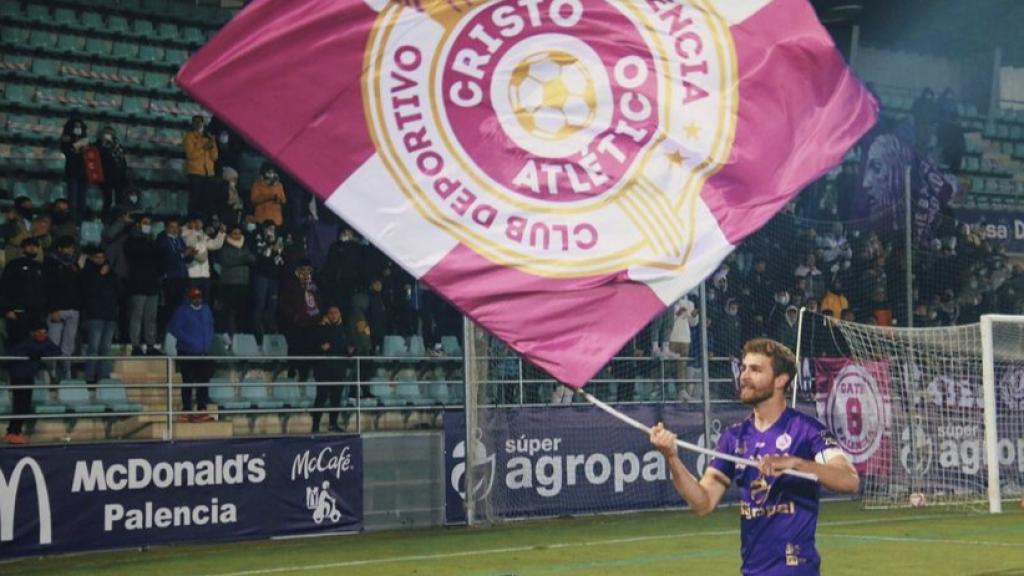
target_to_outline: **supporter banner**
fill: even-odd
[[[359,436],[330,437],[57,446],[0,450],[0,557],[195,541],[267,537],[291,534],[362,530],[363,523],[362,482],[362,442]]]
[[[860,473],[888,475],[890,471],[889,449],[891,442],[891,403],[888,362],[856,363],[845,358],[820,358],[814,360],[815,401],[818,417],[835,436]]]
[[[958,221],[967,224],[974,230],[981,234],[986,240],[1005,247],[1006,252],[1020,255],[1024,255],[1024,213],[989,210],[957,209],[955,214]]]
[[[640,328],[707,276],[745,238],[767,222],[808,183],[830,170],[875,122],[879,105],[849,70],[807,0],[589,0],[519,1],[254,0],[184,65],[176,80],[186,91],[289,172],[399,264],[536,365],[570,386],[582,387]]]
[[[473,449],[476,463],[477,497],[498,516],[506,518],[633,510],[684,505],[671,484],[663,457],[651,447],[648,437],[589,405],[564,407],[498,408],[479,410],[479,427],[488,434],[479,434],[466,446],[464,411],[450,411],[445,414],[446,523],[465,523],[464,507],[466,452]],[[686,441],[714,447],[723,428],[749,416],[749,408],[736,403],[717,406],[711,423],[712,439],[705,443],[703,405],[634,405],[617,407],[626,415],[649,424],[660,421]],[[704,470],[706,458],[693,452],[681,451],[681,456],[689,469],[699,476]]]

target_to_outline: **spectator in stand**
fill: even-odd
[[[124,246],[135,227],[135,216],[119,206],[112,209],[110,223],[104,227],[101,236],[103,249],[106,255],[106,259],[112,270],[117,281],[119,292],[123,292],[123,287],[127,283],[130,271],[128,263],[124,253]],[[122,307],[118,321],[119,328],[118,332],[123,337],[129,333],[129,307]]]
[[[387,324],[388,312],[383,296],[383,282],[380,277],[375,277],[370,283],[368,294],[367,319],[370,328],[374,349],[382,349],[383,337],[390,332]]]
[[[361,259],[364,252],[363,247],[356,239],[354,230],[349,225],[342,223],[341,230],[338,240],[329,247],[325,262],[317,278],[323,286],[326,293],[330,294],[332,299],[340,305],[344,313],[352,320],[352,298],[361,285]]]
[[[241,138],[232,132],[229,127],[218,118],[215,117],[211,119],[208,131],[209,135],[216,141],[218,153],[216,160],[216,168],[218,174],[224,174],[226,168],[238,169],[241,152],[245,145]]]
[[[241,226],[235,225],[230,228],[224,245],[219,253],[222,312],[221,324],[225,332],[231,335],[246,331],[249,327],[245,312],[248,301],[251,271],[256,258],[251,249],[250,244],[242,232]]]
[[[780,322],[776,323],[772,331],[772,339],[784,344],[792,350],[796,350],[799,311],[796,306],[790,305],[785,308],[784,314],[781,316]]]
[[[161,253],[152,234],[152,221],[148,215],[141,215],[136,218],[136,223],[124,245],[124,254],[130,273],[126,285],[130,303],[129,324],[129,334],[133,356],[154,355],[160,352],[157,340],[157,316],[161,283]]]
[[[820,302],[820,308],[823,314],[827,313],[837,320],[842,318],[842,313],[850,308],[850,304],[848,299],[843,292],[842,282],[837,277],[833,281]]]
[[[41,358],[61,356],[61,350],[49,340],[46,326],[40,319],[36,319],[26,326],[26,335],[18,338],[17,343],[7,351],[7,355],[18,357],[28,357],[27,360],[13,361],[8,364],[11,388],[12,413],[16,416],[24,416],[32,413],[32,399],[35,376],[41,367]],[[27,444],[27,439],[22,433],[23,427],[29,420],[25,418],[13,418],[8,422],[6,438],[7,443],[17,445]]]
[[[709,327],[714,326],[714,331],[710,340],[712,355],[722,358],[735,358],[742,344],[742,327],[739,316],[740,310],[740,304],[736,298],[729,298],[726,302],[722,312],[718,314],[713,323]]]
[[[346,386],[339,384],[347,380],[349,367],[346,362],[336,360],[317,362],[314,369],[314,376],[318,383],[312,414],[312,433],[318,433],[323,413],[319,409],[328,408],[340,408],[342,393]],[[333,357],[352,356],[356,348],[348,343],[341,310],[337,305],[330,305],[320,322],[313,331],[313,354]],[[337,424],[338,418],[337,409],[328,411],[329,432],[344,432]]]
[[[76,115],[72,115],[64,124],[59,142],[61,151],[65,157],[65,175],[66,193],[76,220],[80,222],[84,219],[87,207],[87,196],[89,184],[86,172],[85,150],[89,143],[86,123]]]
[[[936,103],[933,90],[927,87],[921,90],[920,96],[912,102],[911,114],[913,118],[916,135],[916,144],[919,150],[928,150],[931,145],[931,138],[934,133],[934,129],[940,117],[940,113]]]
[[[263,334],[276,332],[276,315],[278,304],[279,286],[284,265],[284,244],[282,239],[277,236],[277,227],[272,220],[263,222],[262,229],[255,242],[255,262],[252,272],[252,311],[250,318],[253,330],[258,340],[262,341]]]
[[[315,270],[320,271],[325,264],[330,247],[338,237],[341,229],[340,220],[317,199],[318,217],[314,218],[312,224],[307,231],[306,244],[308,248],[308,256]]]
[[[163,296],[163,319],[168,318],[170,314],[183,301],[188,282],[188,264],[195,254],[194,249],[188,248],[181,236],[180,225],[176,217],[171,216],[165,220],[165,230],[157,236],[156,242],[160,255],[160,259]]]
[[[678,398],[683,401],[688,401],[695,398],[696,384],[691,382],[685,382],[688,376],[687,367],[690,361],[690,348],[692,340],[692,330],[700,323],[700,317],[693,302],[687,294],[676,302],[671,309],[673,313],[673,324],[669,339],[669,352],[666,357],[676,359],[675,368],[675,376],[680,382]]]
[[[51,222],[50,233],[54,238],[71,237],[77,245],[79,234],[78,228],[71,213],[69,202],[64,198],[59,198],[53,201],[50,211],[50,218]]]
[[[105,126],[100,130],[99,138],[95,145],[99,151],[103,169],[103,181],[101,187],[103,194],[103,214],[108,215],[113,205],[125,205],[127,198],[128,172],[126,155],[116,135],[114,128],[110,126]]]
[[[250,197],[253,208],[253,215],[257,222],[271,221],[280,229],[283,225],[282,205],[286,204],[286,199],[284,187],[280,180],[277,170],[272,164],[264,162],[260,170],[260,176],[252,185]]]
[[[0,307],[6,320],[6,333],[8,346],[12,346],[23,340],[27,335],[30,325],[41,320],[46,312],[46,290],[43,267],[39,257],[41,253],[38,241],[30,236],[21,241],[21,256],[7,262],[0,280]]]
[[[877,287],[874,291],[870,305],[870,312],[878,326],[894,326],[893,310],[887,294],[885,288],[881,287]]]
[[[29,234],[38,241],[42,252],[44,253],[52,247],[53,241],[52,235],[50,234],[51,222],[48,216],[42,215],[33,219]]]
[[[87,260],[80,274],[80,278],[83,324],[87,339],[86,356],[110,356],[112,340],[117,323],[118,281],[106,259],[106,254],[99,247],[91,247],[86,250]],[[108,360],[87,360],[85,366],[85,377],[88,383],[93,384],[102,379],[110,377],[112,361]]]
[[[813,253],[808,253],[804,258],[804,263],[796,267],[794,274],[798,277],[805,277],[814,300],[819,300],[825,294],[825,278],[823,273],[817,266],[817,256]]]
[[[25,195],[15,198],[12,209],[8,211],[5,217],[3,236],[5,240],[5,262],[9,263],[22,255],[21,244],[23,240],[32,236],[31,231],[35,213],[34,207],[31,199]]]
[[[220,225],[216,228],[211,227],[204,230],[204,221],[200,215],[192,215],[189,219],[188,226],[182,231],[181,235],[188,250],[193,255],[187,265],[187,272],[190,286],[196,286],[200,288],[205,296],[210,294],[211,273],[210,266],[210,252],[220,251],[226,237],[224,226]]]
[[[219,211],[219,215],[221,223],[228,227],[244,225],[244,218],[245,204],[242,196],[239,191],[238,183],[239,175],[235,169],[229,166],[225,166],[222,173],[224,192],[224,200]]]
[[[43,266],[43,278],[46,289],[46,300],[48,313],[47,324],[49,339],[60,348],[63,356],[74,356],[80,319],[81,300],[79,290],[79,276],[80,272],[77,262],[75,240],[67,235],[58,239],[55,250],[46,255]],[[71,378],[71,363],[58,363],[57,370],[60,379]]]
[[[184,357],[200,357],[207,356],[212,348],[215,332],[214,321],[211,309],[204,301],[202,289],[193,286],[188,292],[188,300],[180,304],[174,311],[168,324],[167,331],[177,339],[178,355]],[[199,359],[186,359],[178,361],[183,383],[181,388],[182,412],[189,413],[193,411],[193,392],[196,396],[196,410],[205,413],[209,399],[207,384],[213,372],[212,361]],[[202,422],[214,420],[209,414],[184,414],[179,418],[183,421]]]
[[[192,129],[184,135],[183,144],[186,160],[186,170],[188,181],[188,213],[193,214],[199,214],[205,217],[209,217],[213,211],[212,203],[215,185],[214,181],[216,162],[218,158],[218,150],[217,143],[206,130],[204,118],[200,114],[192,117]]]
[[[306,356],[316,353],[309,330],[319,323],[323,314],[319,291],[312,274],[312,267],[308,261],[300,262],[292,276],[284,280],[281,295],[281,310],[282,324],[288,343],[289,354],[293,356]],[[297,375],[300,382],[307,379],[310,366],[305,362],[291,362],[288,375]]]

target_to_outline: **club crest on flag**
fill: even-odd
[[[371,35],[362,85],[371,135],[385,168],[423,218],[489,260],[543,276],[582,277],[637,268],[680,269],[691,255],[696,218],[695,202],[705,178],[728,156],[735,127],[735,92],[719,88],[736,82],[734,53],[726,22],[698,2],[586,2],[578,0],[452,4],[438,0],[415,9],[396,2],[382,5]],[[609,42],[608,29],[614,29],[620,37]]]

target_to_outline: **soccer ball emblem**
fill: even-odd
[[[912,493],[909,498],[910,505],[914,508],[923,508],[926,504],[926,499],[924,493]]]
[[[568,137],[587,127],[594,121],[597,107],[597,98],[594,82],[586,66],[572,54],[561,50],[549,50],[533,54],[524,59],[514,68],[509,85],[509,100],[517,120],[526,133],[534,137],[546,140],[560,140]]]

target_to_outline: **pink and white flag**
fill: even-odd
[[[877,119],[877,103],[850,72],[806,0],[404,0],[256,0],[187,63],[178,76],[179,85],[293,175],[399,264],[555,378],[580,388],[652,317],[702,281],[743,238],[760,228],[805,185],[832,168]]]

